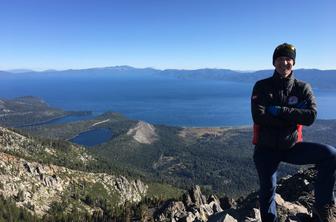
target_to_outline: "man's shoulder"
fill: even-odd
[[[297,87],[302,88],[310,88],[311,87],[309,83],[295,78],[295,82]]]
[[[302,80],[295,78],[295,82],[299,85],[304,85],[308,84],[308,83]]]

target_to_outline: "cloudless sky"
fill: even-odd
[[[120,65],[128,65],[136,67],[151,67],[161,69],[171,68],[184,69],[211,68],[225,68],[237,70],[256,70],[272,68],[272,54],[275,47],[284,42],[293,43],[297,49],[296,68],[336,69],[336,0],[322,0],[318,1],[308,0],[199,0],[20,0],[0,0],[0,70],[24,68],[37,70],[100,67]]]

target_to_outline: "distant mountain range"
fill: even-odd
[[[160,75],[186,79],[191,79],[214,80],[219,80],[239,82],[254,82],[261,79],[271,76],[275,70],[264,70],[249,72],[242,72],[225,69],[199,69],[197,70],[164,70],[160,72]],[[295,76],[299,79],[308,82],[315,88],[328,88],[332,89],[336,88],[336,70],[329,70],[307,69],[299,69],[294,71]]]
[[[13,69],[9,70],[5,70],[8,72],[13,73],[20,73],[33,72],[33,70],[27,69]]]
[[[128,76],[158,77],[204,80],[219,80],[239,82],[254,82],[258,80],[272,75],[274,70],[247,71],[245,72],[226,69],[213,69],[207,68],[203,69],[189,70],[171,69],[161,70],[150,68],[136,68],[129,66],[114,66],[112,67],[82,69],[72,69],[59,71],[55,70],[48,70],[40,72],[26,70],[27,72],[23,70],[5,71],[0,71],[0,77],[9,76],[14,77],[19,77],[23,75],[28,76],[38,76],[36,75],[51,76],[57,75],[68,76],[79,75],[84,77],[91,76],[103,76],[107,75]],[[310,83],[315,88],[319,88],[336,89],[336,70],[301,69],[298,69],[294,71],[297,78]]]

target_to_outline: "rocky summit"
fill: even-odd
[[[246,197],[234,200],[227,197],[219,198],[214,195],[207,197],[202,193],[200,187],[197,185],[184,194],[182,200],[170,201],[165,202],[155,211],[154,216],[156,221],[167,221],[206,222],[256,222],[261,221],[258,206],[258,196],[257,192],[252,193]],[[313,192],[314,177],[317,173],[312,169],[299,172],[293,176],[282,178],[279,183],[276,196],[276,203],[278,207],[278,214],[280,221],[287,221],[308,222],[312,221],[312,205],[314,201]]]

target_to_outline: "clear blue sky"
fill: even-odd
[[[296,68],[336,69],[336,0],[315,1],[311,0],[266,0],[262,1],[242,0],[223,0],[219,1],[205,0],[80,0],[0,0],[0,70],[23,68],[39,70],[97,67],[121,65],[130,65],[136,67],[151,67],[161,69],[172,68],[185,69],[208,68],[227,68],[237,70],[255,70],[272,68],[271,58],[275,46],[284,42],[293,43],[297,48],[297,57]]]

